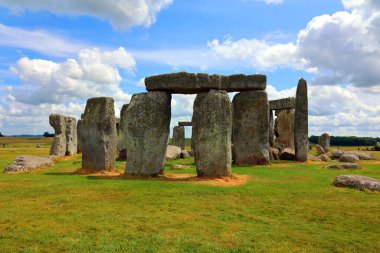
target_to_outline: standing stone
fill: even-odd
[[[126,111],[129,105],[130,104],[124,104],[121,109],[120,114],[119,132],[118,135],[118,143],[117,147],[119,154],[119,159],[121,159],[126,160],[127,156],[126,146],[125,131],[127,119],[126,116]]]
[[[227,176],[231,175],[231,143],[232,121],[232,114],[229,97],[226,91],[218,90],[211,90],[206,93],[200,93],[197,95],[194,103],[192,120],[193,124],[193,138],[195,147],[196,167],[198,176]]]
[[[292,109],[285,109],[281,110],[277,110],[276,113],[277,118],[276,119],[275,126],[276,142],[287,148],[295,149],[294,148],[294,110]]]
[[[273,147],[275,142],[274,137],[274,121],[273,110],[270,110],[269,113],[269,143],[270,147]]]
[[[323,149],[326,153],[329,151],[330,145],[330,138],[329,134],[325,133],[323,133],[318,139],[318,143]]]
[[[307,88],[307,84],[305,80],[301,78],[298,84],[296,94],[295,106],[294,127],[295,156],[296,160],[302,162],[307,161],[308,149],[308,101]]]
[[[266,91],[245,91],[234,96],[233,103],[233,136],[235,165],[245,165],[266,164],[270,162],[269,131],[269,106]]]
[[[77,154],[82,153],[82,144],[83,128],[83,115],[82,113],[81,119],[78,120],[77,125]]]
[[[174,146],[177,146],[180,147],[183,151],[185,147],[185,130],[184,126],[175,126],[173,129],[173,141],[172,141]]]
[[[77,153],[77,130],[76,119],[73,117],[66,117],[66,150],[65,155],[67,156],[71,156]]]
[[[128,120],[122,124],[126,140],[126,147],[128,154],[127,159],[126,174],[146,176],[153,176],[162,173],[164,168],[165,155],[168,141],[171,113],[171,94],[168,92],[153,91],[153,92],[134,94],[131,99],[129,106],[124,115]]]
[[[86,169],[105,170],[114,168],[117,141],[115,116],[114,105],[114,100],[109,97],[97,97],[86,100],[87,102],[84,114],[83,121],[82,152],[83,152],[82,159],[82,168]]]
[[[58,114],[50,114],[49,119],[49,124],[54,128],[55,132],[54,140],[50,150],[50,155],[61,156],[65,156],[66,152],[66,147],[67,143],[66,136],[66,117],[62,115]]]

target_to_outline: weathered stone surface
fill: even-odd
[[[279,155],[280,160],[295,160],[295,153],[294,149],[286,148],[280,153],[280,157]]]
[[[293,149],[295,148],[294,141],[294,109],[286,109],[282,110],[277,110],[276,113],[277,119],[276,117],[275,123],[274,132],[276,136],[275,142],[281,144],[285,147],[287,147]]]
[[[79,121],[78,119],[77,126],[77,153],[82,153],[82,144],[83,128],[83,121],[81,118]]]
[[[71,156],[77,153],[77,130],[76,119],[73,117],[66,117],[66,150],[65,155],[67,156]]]
[[[182,150],[180,154],[180,158],[188,158],[192,156],[190,154],[189,151],[186,150]]]
[[[322,147],[326,154],[329,150],[330,146],[330,138],[329,134],[325,133],[323,133],[318,139],[318,144]]]
[[[231,143],[232,121],[232,112],[229,98],[227,92],[225,91],[210,90],[209,92],[198,94],[194,103],[192,123],[193,121],[193,138],[195,147],[196,167],[198,176],[229,176],[231,173]]]
[[[326,154],[325,153],[324,149],[320,146],[321,145],[316,144],[314,146],[316,150],[318,155]]]
[[[172,166],[171,164],[171,168],[172,170],[176,170],[189,169],[190,167],[191,166],[177,164],[173,164]]]
[[[326,162],[332,160],[325,154],[321,154],[319,157],[321,161],[325,161]]]
[[[274,146],[275,140],[274,119],[273,111],[271,110],[269,110],[269,143],[270,147],[273,147]]]
[[[320,161],[321,160],[319,156],[315,156],[315,155],[308,154],[308,160],[313,161]]]
[[[190,156],[193,157],[194,155],[194,150],[189,150],[187,151]]]
[[[307,84],[304,79],[300,79],[297,87],[295,103],[294,133],[295,149],[295,157],[297,161],[307,161],[308,147],[308,105]]]
[[[344,151],[340,150],[332,150],[331,153],[331,158],[334,159],[339,159],[341,155],[342,156],[344,153]]]
[[[266,75],[232,75],[228,76],[216,75],[211,75],[200,73],[194,73],[180,72],[178,73],[174,73],[158,75],[144,78],[147,91],[165,91],[173,93],[193,94],[195,93],[206,92],[212,89],[219,90],[225,90],[229,92],[245,91],[250,90],[265,90],[266,86]]]
[[[348,153],[344,153],[341,157],[340,155],[339,161],[341,162],[345,162],[354,163],[358,161],[359,161],[359,159],[356,155]]]
[[[62,115],[58,114],[50,114],[49,119],[49,124],[54,128],[55,132],[54,140],[50,150],[50,155],[61,156],[65,156],[66,152],[66,147],[67,143],[66,136],[66,117]]]
[[[275,148],[272,147],[271,149],[272,155],[274,160],[279,160],[280,158],[280,153],[279,149]]]
[[[25,172],[34,170],[42,167],[51,166],[53,163],[51,157],[47,157],[31,156],[24,155],[22,156],[17,156],[12,165],[5,166],[4,173]]]
[[[344,163],[340,164],[334,164],[328,165],[324,168],[331,169],[360,169],[360,165],[355,163]]]
[[[270,160],[269,151],[270,153],[269,140],[269,110],[267,97],[267,93],[264,91],[247,91],[237,94],[233,99],[233,136],[235,165],[244,165],[267,164]]]
[[[375,159],[372,154],[368,153],[363,153],[357,152],[355,155],[361,160],[375,160]]]
[[[334,185],[338,187],[348,187],[357,189],[361,190],[366,189],[373,191],[380,191],[380,180],[375,179],[359,175],[340,175],[342,176],[337,176],[333,182]]]
[[[173,129],[173,133],[172,144],[179,147],[183,150],[185,147],[185,130],[184,126],[175,126]]]
[[[179,159],[181,154],[181,148],[177,146],[173,145],[168,145],[167,147],[166,154],[165,156],[167,160],[172,160]]]
[[[120,119],[118,137],[117,149],[119,152],[119,159],[121,159],[123,160],[127,158],[126,143],[125,132],[124,128],[125,130],[127,120],[126,115],[126,111],[129,105],[130,104],[124,104],[121,109],[120,112]]]
[[[286,98],[274,100],[269,101],[269,106],[270,110],[276,110],[291,109],[295,109],[295,98],[291,97],[290,98]]]
[[[91,169],[100,170],[113,169],[114,167],[117,145],[117,140],[115,116],[114,105],[114,100],[109,97],[95,97],[87,100],[86,106],[83,119],[82,154],[82,169]]]
[[[190,121],[181,121],[183,122],[178,122],[178,125],[181,126],[192,126],[192,122]]]
[[[163,172],[169,132],[171,113],[171,94],[166,92],[150,92],[146,93],[141,93],[133,95],[126,113],[127,121],[123,129],[125,133],[127,146],[126,147],[128,153],[126,171],[127,174],[131,174],[145,176],[153,176]]]

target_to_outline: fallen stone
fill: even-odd
[[[318,155],[322,155],[326,153],[325,152],[324,150],[320,145],[316,144],[314,146],[316,150]]]
[[[183,150],[185,147],[185,130],[184,126],[175,126],[173,129],[173,133],[172,144],[179,147]]]
[[[341,162],[345,162],[354,163],[360,160],[359,159],[355,154],[348,153],[344,153],[344,154],[340,156],[339,161]]]
[[[372,154],[367,153],[363,153],[357,152],[355,155],[361,160],[375,160],[375,159]]]
[[[187,151],[190,156],[193,157],[194,155],[194,150],[189,150]]]
[[[171,169],[174,170],[179,170],[192,168],[190,166],[177,164],[173,164],[172,166],[171,164]]]
[[[325,168],[330,169],[360,169],[360,165],[355,163],[344,163],[340,164],[333,164],[325,166]]]
[[[109,97],[95,97],[87,100],[86,106],[83,119],[82,152],[82,169],[99,170],[105,170],[114,169],[117,146],[117,140],[114,105],[114,100]]]
[[[190,121],[181,121],[183,122],[178,122],[178,125],[181,126],[192,126],[192,122]]]
[[[209,92],[197,94],[194,104],[192,121],[193,123],[193,138],[195,147],[197,176],[227,176],[231,175],[231,143],[232,121],[232,112],[228,95],[226,91],[214,90],[210,90]]]
[[[339,159],[345,152],[341,150],[332,150],[331,153],[331,158],[334,159]]]
[[[308,154],[308,160],[313,161],[320,161],[321,160],[319,156],[315,156],[310,154]]]
[[[53,163],[52,159],[50,157],[46,157],[32,156],[22,155],[24,156],[17,156],[12,165],[5,166],[4,173],[6,173],[25,172],[34,170],[43,167],[51,166]]]
[[[325,133],[323,133],[318,139],[318,144],[322,147],[326,154],[329,150],[330,146],[330,138],[329,134]]]
[[[269,133],[269,109],[266,91],[245,91],[235,95],[233,99],[233,133],[234,155],[234,163],[238,165],[259,165],[268,164],[270,160]]]
[[[272,147],[271,149],[272,155],[274,160],[279,160],[280,158],[280,153],[279,149],[275,148]]]
[[[145,83],[147,91],[164,91],[173,93],[192,94],[204,92],[207,92],[212,89],[217,90],[224,90],[230,92],[234,92],[252,90],[265,90],[266,86],[266,75],[232,75],[228,76],[216,75],[211,75],[200,73],[194,73],[181,72],[177,73],[165,74],[147,77],[145,79]]]
[[[295,110],[294,123],[295,121],[294,130],[295,152],[295,157],[297,161],[307,161],[308,147],[308,105],[307,84],[304,79],[300,79],[297,88],[295,102]]]
[[[295,98],[291,97],[290,98],[286,98],[274,100],[269,101],[269,106],[270,110],[276,110],[291,109],[295,109]]]
[[[186,150],[182,150],[180,156],[180,158],[187,158],[191,157],[189,153],[190,152]]]
[[[295,160],[295,153],[294,149],[286,148],[280,153],[280,157],[279,155],[280,160]]]
[[[171,94],[166,92],[158,92],[153,92],[134,94],[131,99],[128,109],[126,111],[126,123],[123,127],[127,145],[126,148],[128,154],[127,159],[126,173],[131,175],[150,176],[154,176],[163,172],[168,140],[171,114]]]
[[[375,179],[359,175],[340,175],[342,176],[337,176],[333,182],[334,185],[338,187],[347,187],[362,190],[367,189],[373,191],[380,191],[380,180]]]
[[[181,155],[181,148],[177,146],[173,145],[168,145],[167,148],[166,155],[166,159],[168,160],[172,160],[179,159]]]
[[[326,162],[327,162],[332,160],[325,154],[323,154],[319,156],[320,160]]]

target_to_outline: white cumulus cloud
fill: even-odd
[[[83,15],[90,16],[109,21],[114,28],[119,29],[126,29],[138,25],[149,26],[155,22],[157,13],[172,3],[172,0],[100,0],[67,0],[63,1],[55,0],[35,0],[31,1],[27,0],[0,0],[0,6],[2,6],[10,9],[14,12],[21,12],[25,10],[38,11],[48,11],[58,15],[78,16]]]

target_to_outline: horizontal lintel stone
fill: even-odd
[[[266,90],[266,76],[258,74],[250,75],[237,74],[228,76],[220,75],[210,75],[202,73],[195,73],[179,72],[177,73],[164,74],[147,77],[145,79],[145,83],[147,91],[165,91],[173,93],[186,94],[193,94],[202,92],[206,92],[212,89],[220,90],[224,90],[228,92],[234,92],[254,90]]]
[[[286,98],[274,100],[269,101],[269,104],[270,110],[275,110],[290,109],[294,109],[295,107],[295,98],[291,97],[290,98]]]
[[[181,126],[192,126],[192,122],[190,121],[181,121],[183,122],[178,122],[178,125]]]

